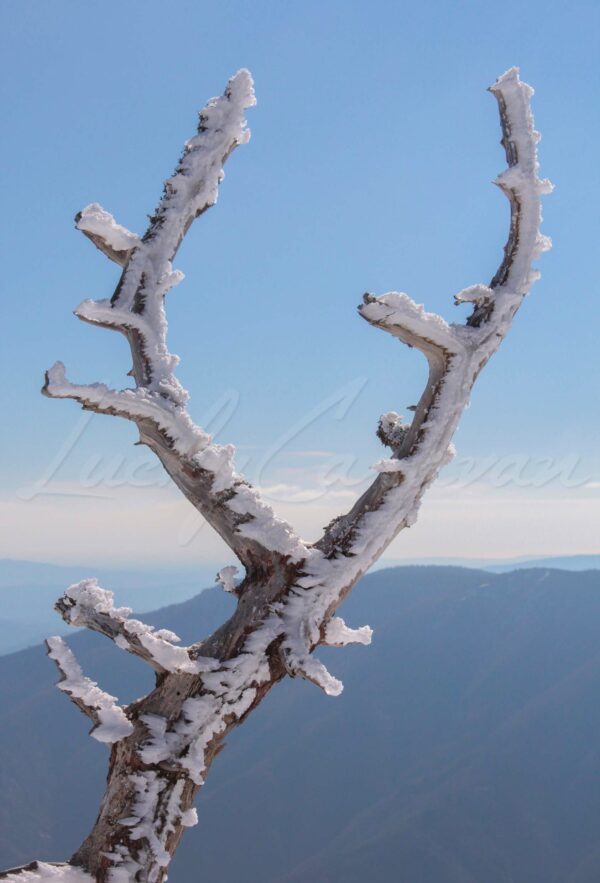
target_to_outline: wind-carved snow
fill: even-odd
[[[453,352],[461,349],[462,345],[454,333],[453,327],[437,314],[427,312],[422,305],[415,303],[407,294],[399,292],[391,292],[379,297],[365,295],[365,303],[359,308],[362,316],[372,323],[398,333],[404,332]]]
[[[181,818],[180,803],[185,781],[180,779],[170,793],[167,804],[164,808],[164,816],[160,830],[157,830],[157,804],[162,791],[166,788],[167,783],[151,770],[130,776],[130,781],[136,786],[137,798],[133,806],[133,814],[140,820],[131,828],[130,835],[133,840],[146,840],[156,860],[161,867],[165,867],[169,864],[170,856],[165,847],[168,835],[174,831],[177,824]]]
[[[53,398],[75,398],[87,404],[88,408],[104,413],[111,413],[131,419],[150,420],[160,428],[172,442],[173,446],[182,456],[193,457],[210,446],[211,438],[195,425],[182,405],[172,400],[166,400],[157,392],[144,388],[113,390],[102,383],[96,383],[85,385],[75,384],[67,379],[65,365],[58,360],[47,372],[47,390]],[[225,481],[232,481],[233,477],[229,473]]]
[[[403,465],[403,461],[399,459],[389,458],[378,460],[372,467],[376,472],[402,472],[404,467]]]
[[[463,303],[475,303],[477,304],[493,300],[494,293],[493,289],[488,286],[481,284],[475,284],[462,290],[453,297],[456,305]]]

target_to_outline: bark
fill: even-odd
[[[201,114],[198,132],[188,145],[143,238],[121,228],[99,205],[90,206],[77,216],[77,227],[109,258],[124,268],[111,301],[84,302],[75,313],[84,321],[125,334],[131,348],[135,389],[115,391],[97,384],[77,385],[67,380],[61,362],[48,371],[43,392],[50,397],[75,399],[87,410],[126,417],[138,426],[141,442],[151,447],[181,492],[218,532],[245,567],[246,577],[234,590],[238,600],[234,614],[210,636],[187,648],[174,647],[170,637],[129,618],[129,612],[113,608],[112,595],[90,580],[70,588],[56,606],[67,622],[97,630],[151,665],[156,673],[156,689],[122,711],[134,730],[112,746],[106,792],[94,828],[65,868],[80,867],[98,881],[160,883],[190,818],[193,802],[229,731],[241,723],[285,675],[305,677],[335,696],[343,687],[312,654],[319,644],[369,643],[370,629],[351,630],[333,616],[340,603],[398,533],[414,522],[422,496],[451,455],[450,443],[479,372],[497,349],[536,276],[530,264],[550,243],[539,234],[541,194],[551,188],[537,177],[536,134],[529,108],[530,89],[512,68],[491,89],[498,100],[508,169],[497,180],[511,204],[511,225],[504,258],[489,287],[477,285],[456,295],[456,302],[473,302],[473,312],[464,325],[450,325],[396,291],[378,298],[366,294],[359,312],[369,323],[422,352],[429,364],[429,378],[409,426],[392,412],[381,419],[377,435],[390,449],[390,456],[376,464],[378,476],[348,512],[332,521],[316,544],[306,544],[233,469],[233,450],[214,444],[187,414],[185,393],[173,373],[176,360],[167,349],[165,305],[166,292],[181,279],[170,265],[191,222],[215,202],[223,164],[234,148],[248,139],[242,112],[254,102],[250,75],[239,71],[220,99],[213,99]],[[90,704],[65,682],[64,689],[95,723],[107,694]]]
[[[180,815],[192,808],[200,787],[177,766],[182,757],[175,755],[169,763],[146,764],[139,758],[148,739],[148,731],[141,718],[149,714],[160,716],[173,724],[181,720],[184,702],[189,698],[198,698],[206,695],[201,676],[178,673],[167,673],[158,677],[156,688],[149,694],[127,708],[127,715],[134,725],[133,735],[114,744],[110,757],[107,786],[98,817],[91,832],[69,861],[73,864],[81,866],[99,881],[108,881],[114,862],[105,855],[116,854],[122,846],[139,864],[136,879],[153,883],[164,879],[168,867],[161,866],[146,841],[132,840],[129,827],[119,821],[131,816],[136,794],[131,779],[132,773],[147,772],[156,774],[162,788],[160,804],[156,808],[156,832],[160,836],[165,823],[166,807],[183,782],[183,791],[178,795]],[[268,582],[246,582],[243,595],[233,616],[205,642],[197,646],[197,651],[224,661],[238,656],[243,641],[252,630],[258,628],[267,615],[269,604],[285,596],[295,579],[295,571],[273,562],[272,575]],[[222,729],[210,742],[204,754],[205,777],[213,761],[224,745],[224,740],[230,730],[239,725],[260,703],[270,690],[286,673],[275,642],[267,651],[271,679],[259,685],[255,699],[242,717],[225,716]],[[174,855],[185,828],[180,819],[166,837],[164,847],[170,856]]]

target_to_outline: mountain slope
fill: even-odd
[[[343,696],[331,700],[303,682],[284,682],[233,736],[215,764],[199,802],[200,826],[187,834],[171,868],[170,880],[191,883],[202,879],[230,883],[327,883],[333,881],[384,883],[596,883],[600,876],[600,756],[598,734],[600,727],[600,572],[522,571],[499,575],[457,568],[411,567],[376,572],[365,578],[343,608],[350,625],[371,624],[375,630],[373,646],[319,651],[346,686]],[[38,648],[0,659],[0,698],[5,712],[0,735],[3,763],[0,773],[0,866],[33,858],[62,859],[74,849],[93,820],[105,775],[106,750],[85,736],[87,720],[51,686],[56,673]],[[97,636],[77,633],[71,641],[87,671],[107,689],[129,700],[149,685],[146,668]],[[232,599],[215,590],[146,618],[176,630],[185,641],[211,630],[226,614]]]
[[[166,597],[172,602],[186,600],[196,595],[205,585],[210,584],[214,576],[214,570],[206,568],[201,570],[189,568],[167,569],[156,568],[137,571],[109,569],[101,566],[65,566],[0,558],[0,595],[2,616],[0,620],[0,656],[41,642],[50,633],[67,634],[69,629],[53,611],[54,604],[69,585],[91,575],[96,576],[104,587],[114,590],[121,604],[133,607],[138,611],[154,610]]]

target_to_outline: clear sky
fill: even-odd
[[[383,2],[263,2],[21,0],[0,5],[3,108],[3,302],[0,556],[67,562],[224,564],[231,556],[168,485],[144,448],[133,447],[134,429],[115,418],[84,416],[74,403],[50,401],[38,395],[44,369],[60,357],[74,380],[125,384],[129,362],[124,339],[80,324],[70,312],[84,297],[109,297],[118,271],[72,227],[74,213],[97,200],[128,228],[139,233],[196,122],[196,112],[243,65],[254,74],[259,105],[247,113],[253,139],[230,158],[218,205],[195,224],[177,258],[187,280],[169,296],[170,348],[182,357],[180,377],[192,394],[192,414],[216,431],[217,440],[239,445],[239,463],[281,512],[311,537],[361,490],[382,450],[374,435],[379,414],[390,409],[402,412],[418,398],[425,371],[420,356],[364,324],[355,314],[362,292],[402,291],[453,321],[461,316],[451,296],[468,285],[491,280],[507,235],[508,202],[490,182],[504,166],[495,101],[485,88],[513,64],[536,89],[534,111],[540,132],[542,173],[557,185],[545,204],[543,232],[554,238],[554,250],[540,261],[541,276],[503,347],[481,375],[456,439],[459,456],[425,500],[417,526],[402,534],[387,553],[390,559],[448,556],[481,558],[598,552],[600,473],[598,458],[598,273],[600,166],[600,4],[596,2]]]

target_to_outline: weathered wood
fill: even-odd
[[[98,205],[89,207],[79,229],[124,270],[111,301],[83,303],[76,312],[80,319],[125,334],[131,349],[136,389],[117,391],[96,385],[78,386],[69,382],[60,363],[48,372],[43,392],[51,397],[76,399],[87,410],[127,417],[138,425],[141,442],[152,449],[178,488],[232,549],[246,569],[245,579],[234,589],[238,601],[233,615],[210,636],[188,648],[174,648],[167,640],[133,632],[99,588],[100,606],[80,607],[81,586],[72,587],[57,605],[63,617],[74,624],[71,609],[81,610],[77,622],[102,633],[149,663],[156,671],[156,688],[124,710],[134,732],[112,745],[106,792],[94,828],[69,862],[100,882],[162,881],[185,827],[192,823],[192,803],[228,733],[245,719],[286,674],[308,678],[333,695],[342,687],[311,654],[320,643],[341,646],[351,640],[369,643],[369,628],[353,633],[332,616],[354,585],[400,531],[414,522],[421,498],[451,454],[450,443],[479,372],[499,346],[535,276],[530,262],[550,245],[539,233],[540,197],[550,186],[537,178],[536,139],[528,103],[531,91],[512,69],[491,88],[498,101],[508,170],[497,180],[511,203],[511,225],[503,261],[489,288],[480,284],[458,294],[456,302],[472,301],[475,309],[464,325],[450,325],[401,294],[366,295],[359,312],[370,323],[422,352],[429,362],[429,377],[410,426],[401,424],[398,414],[384,415],[377,433],[392,454],[375,466],[379,475],[346,514],[335,519],[315,544],[304,543],[233,469],[231,450],[215,445],[192,421],[186,409],[186,394],[173,374],[175,362],[166,345],[165,293],[180,280],[170,264],[192,221],[214,203],[224,161],[247,137],[242,112],[254,102],[249,75],[242,71],[231,80],[222,98],[211,101],[201,116],[198,133],[189,143],[141,240],[117,225]]]

